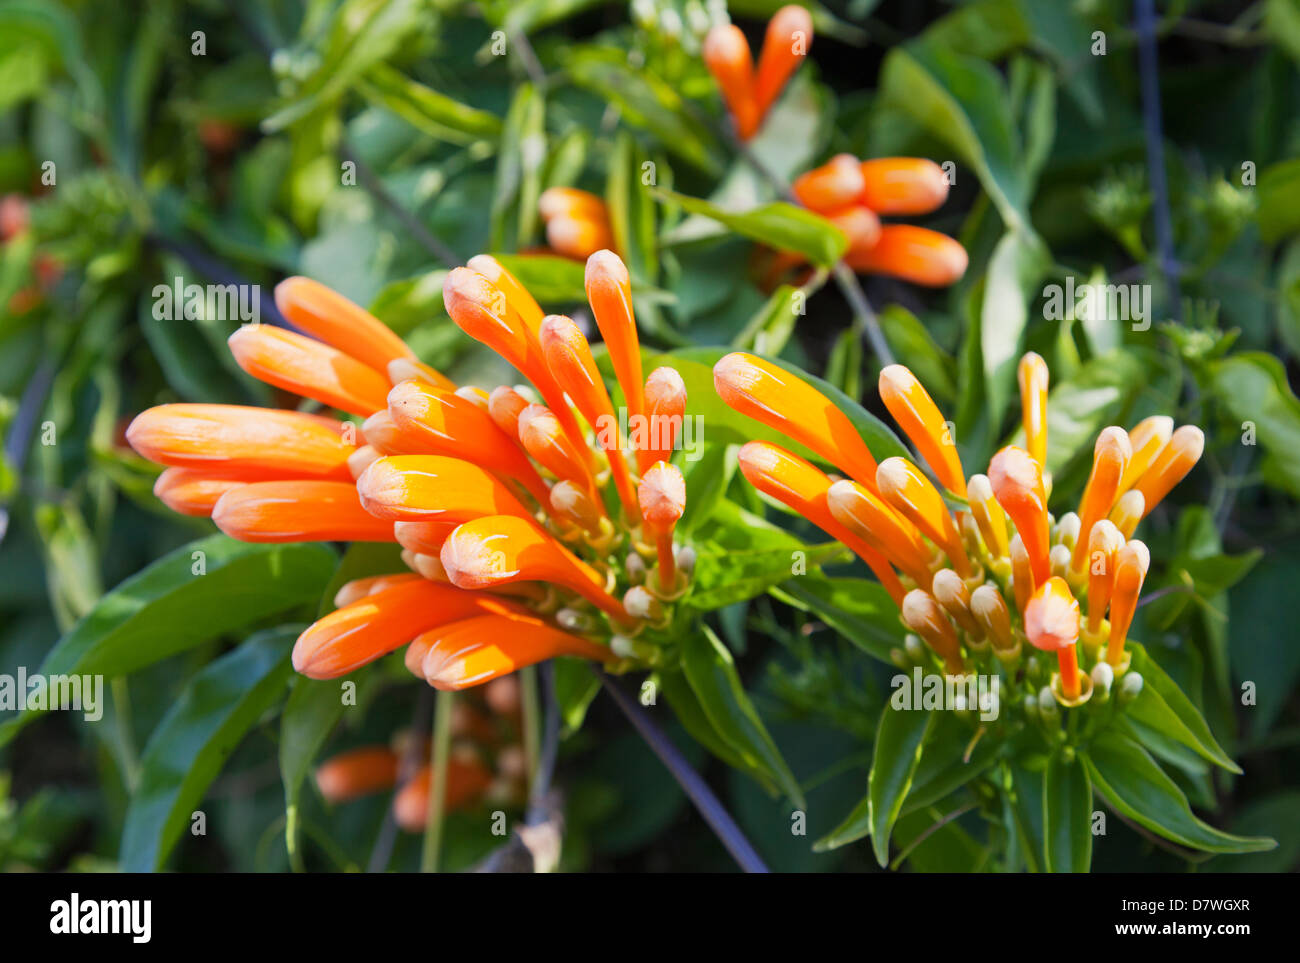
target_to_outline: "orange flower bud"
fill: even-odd
[[[296,276],[288,278],[276,285],[274,295],[276,305],[285,318],[299,329],[377,371],[386,372],[390,362],[400,359],[414,359],[414,355],[404,341],[382,322],[367,311],[333,290],[309,278]]]
[[[511,514],[531,521],[531,514],[500,481],[483,468],[462,460],[440,455],[403,455],[383,457],[374,462],[356,482],[356,490],[367,511],[391,521],[464,521],[486,515]]]
[[[877,215],[864,206],[855,206],[824,216],[844,233],[849,243],[848,252],[869,250],[879,242],[882,226]]]
[[[426,635],[421,635],[412,640],[406,647],[403,658],[404,667],[414,676],[419,679],[424,680],[423,665],[424,659],[433,641]],[[422,754],[427,757],[427,753]]]
[[[413,573],[396,573],[359,578],[344,583],[335,594],[333,601],[335,608],[340,608],[383,589],[415,580],[420,576]]]
[[[968,264],[968,254],[959,242],[935,231],[907,224],[892,224],[881,227],[880,238],[873,247],[863,250],[850,250],[844,260],[854,271],[894,276],[918,285],[940,287],[951,285],[963,276]]]
[[[470,804],[485,793],[491,784],[492,774],[482,763],[471,757],[462,758],[454,756],[448,760],[446,792],[444,798],[445,811],[454,811]],[[422,766],[395,796],[393,804],[394,819],[398,826],[409,832],[422,832],[426,827],[433,772],[429,766]]]
[[[1008,446],[996,453],[990,463],[988,476],[997,501],[1011,518],[1020,536],[1031,566],[1035,585],[1042,585],[1050,576],[1049,552],[1049,534],[1047,502],[1043,484],[1041,463],[1020,448]]]
[[[1038,587],[1031,598],[1024,613],[1026,636],[1037,649],[1057,652],[1062,694],[1069,700],[1078,699],[1081,691],[1078,668],[1076,644],[1079,632],[1079,606],[1064,578],[1054,576]]]
[[[632,430],[632,439],[637,449],[639,470],[643,473],[656,462],[670,460],[678,435],[682,429],[687,398],[686,386],[680,374],[672,367],[659,367],[649,375],[645,383],[646,418],[642,424],[642,431]]]
[[[638,502],[646,528],[655,538],[659,565],[658,576],[660,589],[667,592],[673,591],[677,583],[676,563],[673,548],[673,529],[684,513],[686,502],[686,485],[681,471],[670,463],[661,461],[652,466],[645,474],[638,489]]]
[[[1106,518],[1118,494],[1121,479],[1133,452],[1128,435],[1122,428],[1111,425],[1102,431],[1095,442],[1093,466],[1081,500],[1078,514],[1080,521],[1079,535],[1075,543],[1071,566],[1075,573],[1083,573],[1087,559],[1088,544],[1092,528],[1099,521]]]
[[[545,222],[554,218],[563,217],[585,220],[607,221],[609,216],[607,206],[601,198],[590,192],[568,186],[554,186],[542,192],[538,200],[538,211]],[[496,281],[488,271],[479,271],[494,282]],[[537,319],[539,327],[543,316],[539,312]],[[479,270],[474,264],[470,262],[469,267]],[[480,255],[483,259],[492,260],[484,255]],[[504,273],[504,268],[496,267]]]
[[[930,396],[912,372],[902,365],[894,364],[882,369],[879,379],[879,391],[886,407],[944,486],[961,497],[967,494],[966,485],[959,456],[948,426]]]
[[[421,633],[440,625],[481,614],[505,612],[526,612],[521,607],[482,593],[466,592],[452,586],[415,578],[372,593],[326,615],[304,631],[295,644],[292,659],[295,670],[309,678],[320,679],[338,678],[399,648]]]
[[[965,670],[959,643],[954,628],[935,599],[923,589],[914,589],[905,596],[901,608],[902,620],[905,626],[920,636],[931,649],[943,659],[946,674],[960,676]]]
[[[158,476],[153,489],[154,495],[172,510],[180,514],[199,517],[209,517],[216,503],[225,492],[246,484],[251,480],[257,480],[257,476],[240,478],[221,471],[173,467],[167,469]]]
[[[1118,553],[1125,543],[1125,538],[1117,527],[1106,518],[1093,525],[1088,541],[1088,608],[1087,629],[1092,635],[1098,633],[1112,593]]]
[[[495,424],[511,439],[519,439],[518,420],[520,413],[532,403],[516,390],[508,386],[499,386],[490,393],[489,400],[489,414]]]
[[[548,245],[559,254],[575,260],[583,260],[600,251],[614,247],[612,231],[607,221],[566,216],[556,216],[546,221],[546,235]]]
[[[787,436],[845,472],[873,492],[877,492],[875,459],[847,416],[818,390],[791,373],[769,362],[750,354],[735,352],[720,359],[714,367],[714,384],[719,396],[732,408]]]
[[[344,440],[345,425],[335,420],[296,412],[245,406],[202,404],[167,404],[148,409],[137,416],[126,431],[126,439],[133,449],[146,459],[164,465],[268,478],[291,476],[350,480],[347,459],[356,448]]]
[[[446,539],[460,522],[451,520],[436,521],[397,521],[393,523],[395,538],[402,547],[416,553],[428,555],[437,555]]]
[[[395,384],[409,380],[414,380],[448,390],[455,390],[456,386],[453,381],[432,367],[420,361],[410,358],[394,359],[388,363],[386,370],[390,383]]]
[[[841,211],[857,203],[865,187],[864,179],[857,159],[849,154],[839,154],[822,166],[806,172],[796,179],[792,186],[792,192],[800,204],[814,211],[825,214]]]
[[[995,586],[987,583],[980,586],[971,594],[970,605],[971,612],[996,650],[1005,652],[1016,645],[1011,630],[1009,610],[1004,599]]]
[[[601,506],[586,486],[569,480],[562,480],[552,486],[550,494],[550,506],[553,513],[561,518],[581,527],[591,535],[597,535],[600,531],[604,513]]]
[[[1009,555],[1012,566],[1012,586],[1018,610],[1023,614],[1038,583],[1034,575],[1033,568],[1021,537],[1018,532],[1012,536],[1009,545]]]
[[[718,24],[709,31],[703,44],[702,55],[705,64],[717,82],[724,101],[735,122],[738,135],[743,140],[751,139],[759,126],[760,114],[755,96],[752,54],[743,32],[733,24]]]
[[[1145,513],[1145,499],[1141,491],[1134,489],[1126,492],[1117,500],[1109,515],[1109,520],[1114,523],[1125,538],[1131,538]]]
[[[425,445],[419,435],[410,430],[404,430],[397,425],[387,408],[372,413],[362,424],[361,433],[368,445],[384,455],[425,453]]]
[[[754,100],[760,123],[808,52],[813,38],[813,23],[809,10],[797,4],[790,4],[780,8],[769,21],[761,51],[754,83]]]
[[[348,459],[349,470],[354,479],[359,478],[366,468],[384,454],[372,445],[366,445],[356,450]]]
[[[957,625],[976,640],[982,639],[984,635],[983,629],[975,619],[970,609],[971,593],[964,580],[953,569],[942,569],[934,574],[930,592]]]
[[[1152,465],[1137,481],[1134,490],[1141,492],[1145,500],[1143,517],[1149,514],[1178,482],[1186,476],[1201,457],[1204,449],[1204,434],[1198,427],[1185,425],[1173,432],[1169,441],[1159,453]]]
[[[826,503],[831,515],[838,524],[869,545],[923,586],[930,582],[929,553],[914,525],[879,497],[858,483],[847,479],[842,479],[829,485],[826,495]]]
[[[1160,452],[1171,438],[1174,427],[1174,419],[1168,416],[1159,415],[1149,417],[1138,423],[1129,434],[1133,454],[1129,461],[1120,484],[1120,494],[1131,489],[1153,463]]]
[[[256,481],[230,490],[221,496],[213,507],[212,519],[221,530],[232,537],[248,542],[340,541],[394,542],[391,523],[370,514],[362,507],[353,483],[316,480]]]
[[[1110,600],[1110,633],[1107,647],[1106,660],[1112,667],[1118,668],[1123,660],[1123,649],[1136,611],[1138,599],[1150,562],[1149,551],[1144,543],[1135,539],[1127,542],[1116,554],[1114,582]]]
[[[482,275],[505,295],[508,308],[517,314],[528,328],[535,332],[539,329],[545,313],[530,292],[498,261],[490,255],[481,254],[470,258],[466,265],[469,269]],[[543,218],[546,218],[544,200],[555,190],[566,190],[562,188],[553,188],[544,192],[539,199],[539,209],[543,209]]]
[[[955,522],[940,493],[914,465],[902,457],[892,457],[881,463],[877,472],[877,484],[882,498],[897,510],[943,550],[958,573],[965,579],[972,574],[971,565]]]
[[[986,547],[993,558],[1003,558],[1008,555],[1009,545],[1005,514],[995,498],[988,476],[981,474],[971,476],[967,485],[967,496],[971,514],[976,523]]]
[[[1027,352],[1018,363],[1017,374],[1021,398],[1023,426],[1026,438],[1026,450],[1037,462],[1041,469],[1045,469],[1048,433],[1047,422],[1047,405],[1049,378],[1049,370],[1044,360],[1035,352]]]
[[[864,186],[859,196],[862,203],[878,214],[889,216],[928,214],[943,204],[949,192],[948,179],[941,167],[928,159],[905,157],[890,157],[862,161],[859,167]]]
[[[432,630],[421,637],[431,642],[423,663],[424,678],[436,689],[458,690],[479,685],[557,656],[573,656],[599,661],[611,661],[614,657],[610,649],[565,632],[535,617],[511,614],[482,616],[451,623]]]
[[[519,414],[519,438],[528,453],[558,478],[578,482],[586,486],[595,498],[599,498],[594,480],[581,453],[576,450],[565,434],[559,420],[551,410],[541,405],[530,405]],[[543,504],[549,504],[549,497]]]
[[[400,759],[386,746],[364,746],[334,756],[316,769],[315,776],[317,785],[325,801],[332,804],[345,802],[391,788],[396,784]]]
[[[288,331],[261,324],[248,324],[238,329],[227,339],[230,349],[240,367],[250,375],[266,383],[362,417],[382,408],[390,385],[385,374],[330,346]]]
[[[607,348],[617,380],[623,392],[630,416],[643,416],[645,411],[640,348],[631,297],[629,273],[622,260],[612,250],[601,250],[588,257],[585,272],[585,290],[597,324]]]

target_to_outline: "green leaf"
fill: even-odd
[[[936,714],[931,711],[894,708],[892,698],[884,711],[878,726],[868,786],[869,813],[873,850],[880,865],[887,866],[889,859],[889,841],[892,829],[909,791],[922,754],[924,743]]]
[[[153,732],[142,757],[140,782],[128,806],[120,853],[121,870],[128,872],[158,872],[187,826],[209,787],[246,733],[280,699],[291,670],[287,653],[301,626],[290,626],[256,634],[240,647],[214,661],[193,678]]]
[[[949,713],[937,713],[937,718],[926,741],[921,760],[914,775],[912,785],[901,811],[904,815],[936,804],[987,770],[999,757],[1003,747],[998,737],[987,731],[970,747],[974,735],[968,726],[958,721]]]
[[[902,306],[890,304],[880,311],[879,318],[886,340],[901,362],[907,365],[936,400],[943,402],[957,401],[956,360],[940,347],[916,315]]]
[[[468,144],[483,139],[495,140],[502,135],[502,121],[493,114],[467,106],[406,76],[386,64],[380,64],[370,70],[358,85],[358,90],[369,100],[387,108],[411,124],[422,133],[434,138],[458,144]]]
[[[1013,230],[1006,233],[998,243],[989,262],[981,307],[980,337],[987,404],[992,424],[1000,424],[1010,399],[1028,316],[1028,307],[1050,264],[1050,258],[1041,240],[1029,230]]]
[[[1045,848],[1044,803],[1044,781],[1042,772],[1033,772],[1019,766],[1012,766],[1010,770],[1015,797],[1011,809],[1011,816],[1021,843],[1021,851],[1030,872],[1038,872],[1042,870],[1040,863]]]
[[[759,311],[755,313],[731,344],[738,349],[751,349],[759,353],[774,356],[779,355],[793,333],[807,295],[803,289],[783,283],[774,291]]]
[[[562,725],[562,735],[566,737],[576,732],[581,728],[588,708],[600,688],[600,679],[592,670],[590,664],[583,660],[565,657],[553,659],[555,697],[559,708]]]
[[[1086,769],[1078,759],[1067,762],[1060,751],[1050,758],[1044,777],[1043,806],[1044,844],[1044,865],[1047,872],[1063,872],[1080,873],[1089,871],[1092,854],[1092,790]]]
[[[1258,200],[1257,209],[1261,236],[1265,243],[1273,243],[1300,230],[1300,159],[1290,159],[1273,165],[1260,172],[1257,186]],[[1295,23],[1300,24],[1300,13],[1295,18]]]
[[[655,203],[645,177],[650,176],[649,185],[654,183],[653,167],[631,134],[625,131],[618,136],[609,164],[606,186],[606,199],[612,232],[616,247],[626,264],[632,281],[645,285],[654,284],[658,275],[658,258]]]
[[[770,594],[784,602],[818,617],[859,648],[883,662],[890,662],[890,649],[901,646],[905,633],[899,618],[898,608],[880,582],[854,577],[824,577],[811,573],[786,580],[770,590]]]
[[[667,202],[677,204],[689,213],[711,218],[739,234],[779,250],[799,253],[815,264],[828,267],[839,261],[847,250],[849,241],[842,231],[829,221],[807,210],[782,201],[771,202],[741,213],[728,211],[705,200],[658,188],[656,193]]]
[[[817,852],[827,852],[860,840],[871,833],[870,796],[863,797],[854,808],[836,828],[815,842],[812,849]]]
[[[657,671],[653,678],[654,684],[662,691],[678,720],[689,735],[727,765],[752,777],[768,792],[776,795],[778,788],[770,773],[753,758],[744,756],[729,744],[710,720],[682,669]]]
[[[491,209],[491,248],[500,249],[506,245],[507,222],[513,210],[516,221],[515,246],[524,246],[531,242],[537,224],[541,177],[546,155],[545,122],[545,103],[543,95],[531,83],[523,83],[517,89],[506,116],[499,150],[494,193]]]
[[[1130,717],[1162,732],[1167,736],[1188,747],[1207,760],[1237,775],[1242,772],[1216,741],[1207,723],[1196,707],[1177,685],[1137,642],[1130,642],[1131,669],[1140,673],[1144,681],[1143,690],[1126,710]]]
[[[730,652],[708,627],[704,626],[702,631],[693,633],[682,641],[682,669],[706,717],[725,742],[751,767],[762,769],[778,784],[789,799],[799,808],[805,806],[801,788],[767,731],[745,691],[738,675]]]
[[[1272,849],[1276,844],[1275,840],[1259,837],[1242,837],[1222,832],[1201,821],[1193,814],[1184,794],[1142,747],[1112,731],[1102,731],[1081,756],[1098,791],[1118,813],[1175,842],[1190,848],[1219,853],[1256,852]]]
[[[1290,387],[1283,364],[1277,357],[1259,352],[1244,352],[1210,364],[1208,369],[1211,385],[1217,398],[1240,423],[1251,422],[1256,428],[1258,440],[1268,454],[1265,475],[1293,494],[1300,496],[1300,402]]]
[[[709,520],[725,496],[725,492],[738,467],[738,448],[733,445],[706,443],[697,457],[684,459],[683,473],[689,495],[683,516],[676,526],[677,537],[683,540],[701,524]]]

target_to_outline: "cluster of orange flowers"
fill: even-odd
[[[813,38],[813,22],[808,10],[801,6],[791,4],[780,8],[769,21],[756,72],[748,42],[740,29],[732,24],[720,24],[712,28],[705,39],[702,52],[704,62],[716,80],[741,140],[749,140],[757,133],[771,108],[807,53]]]
[[[949,426],[920,382],[901,364],[885,367],[878,382],[882,400],[939,484],[909,459],[894,456],[878,464],[846,415],[810,384],[755,356],[736,352],[721,359],[714,368],[715,387],[726,404],[789,437],[849,476],[835,479],[794,453],[767,442],[749,442],[740,453],[741,472],[759,491],[786,504],[856,553],[870,567],[899,606],[904,625],[923,640],[949,675],[962,675],[991,654],[1011,672],[1020,664],[1023,640],[1057,655],[1058,669],[1050,684],[1057,701],[1068,708],[1089,700],[1095,680],[1106,684],[1129,667],[1125,643],[1150,560],[1146,546],[1132,536],[1138,524],[1192,468],[1203,450],[1203,432],[1163,416],[1149,417],[1130,430],[1108,426],[1097,437],[1092,470],[1077,510],[1054,519],[1047,509],[1051,480],[1046,470],[1048,370],[1040,356],[1026,353],[1018,368],[1026,447],[1007,446],[993,456],[986,474],[965,476]],[[1080,672],[1080,642],[1085,664],[1105,666],[1089,674]],[[965,507],[950,509],[949,498]]]
[[[166,467],[154,490],[173,510],[211,517],[222,531],[244,541],[397,541],[412,572],[361,579],[344,587],[341,606],[302,633],[292,654],[295,669],[312,678],[336,678],[406,645],[406,667],[436,687],[457,690],[562,654],[609,662],[653,657],[654,649],[636,636],[655,633],[688,585],[694,555],[672,538],[685,506],[685,479],[669,461],[685,415],[686,387],[675,369],[659,368],[644,381],[628,272],[616,254],[598,250],[586,263],[586,292],[627,405],[626,439],[586,337],[571,318],[545,314],[527,290],[493,258],[481,254],[448,274],[444,302],[454,323],[514,366],[534,387],[462,388],[416,358],[406,344],[371,314],[315,281],[291,277],[276,288],[277,307],[305,335],[267,325],[245,325],[228,342],[241,368],[267,383],[366,420],[359,426],[321,414],[227,405],[168,404],[141,412],[127,431],[128,442],[143,456]]]

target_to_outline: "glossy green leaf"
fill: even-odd
[[[502,121],[489,112],[467,106],[406,76],[389,66],[381,64],[371,69],[357,87],[367,99],[386,107],[410,123],[422,133],[434,138],[460,144],[471,143],[480,139],[497,139],[502,133]]]
[[[980,335],[987,406],[992,423],[999,424],[1013,395],[1016,367],[1021,355],[1029,307],[1050,263],[1049,256],[1041,241],[1029,231],[1008,231],[997,244],[988,267],[981,307]]]
[[[564,657],[553,659],[555,697],[559,708],[562,725],[562,735],[567,737],[581,729],[588,707],[600,689],[600,679],[592,670],[590,664],[583,660]]]
[[[656,192],[668,202],[678,205],[689,213],[711,218],[741,235],[782,251],[799,253],[815,264],[828,267],[837,262],[848,249],[848,240],[842,231],[829,221],[807,210],[782,201],[771,202],[741,213],[731,212],[702,199],[690,197],[676,192],[661,189]]]
[[[719,732],[710,719],[682,669],[660,670],[652,677],[653,683],[663,694],[677,719],[692,738],[719,759],[734,769],[745,772],[757,781],[768,793],[775,795],[778,791],[777,785],[769,771],[756,760],[737,751]]]
[[[880,582],[854,577],[826,577],[810,573],[792,578],[771,589],[771,594],[782,601],[815,615],[859,648],[883,662],[890,662],[890,649],[901,646],[905,633],[899,618],[898,608]]]
[[[1300,158],[1280,162],[1262,170],[1258,176],[1258,213],[1261,237],[1268,244],[1300,231]],[[1300,15],[1295,19],[1300,24]]]
[[[1131,669],[1140,673],[1144,681],[1143,690],[1126,710],[1130,717],[1163,733],[1168,737],[1190,748],[1203,758],[1237,774],[1243,772],[1216,741],[1200,711],[1161,667],[1155,662],[1141,645],[1131,641],[1128,646],[1131,656]]]
[[[516,226],[512,246],[523,246],[531,243],[537,224],[541,177],[546,155],[545,118],[546,107],[543,94],[532,84],[525,83],[518,86],[506,116],[498,156],[495,187],[491,210],[491,248],[500,249],[506,246],[507,224],[512,215]]]
[[[1060,751],[1049,759],[1043,782],[1044,866],[1047,872],[1087,872],[1091,866],[1092,844],[1092,792],[1088,774],[1083,764],[1077,759],[1067,762]]]
[[[1290,387],[1284,367],[1277,357],[1259,352],[1245,352],[1211,363],[1209,367],[1210,384],[1217,398],[1243,427],[1248,422],[1255,426],[1259,443],[1267,454],[1265,475],[1295,495],[1300,495],[1300,402]]]
[[[650,188],[656,181],[655,166],[646,156],[630,133],[624,132],[617,138],[609,164],[605,195],[615,247],[625,262],[632,280],[640,284],[654,284],[658,274],[658,258],[655,202]]]
[[[889,841],[892,829],[905,801],[921,758],[926,737],[937,713],[923,710],[907,710],[895,708],[892,699],[884,711],[878,726],[868,786],[869,814],[873,851],[880,865],[885,867],[889,860]]]

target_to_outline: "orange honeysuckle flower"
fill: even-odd
[[[470,258],[466,263],[466,267],[482,275],[505,295],[508,307],[517,314],[528,328],[535,332],[539,331],[544,315],[543,310],[529,291],[496,259],[489,255],[481,254]],[[546,198],[551,192],[560,188],[552,188],[542,194],[542,198]],[[539,199],[539,208],[544,202]]]
[[[580,527],[592,536],[600,535],[604,527],[605,515],[602,505],[598,502],[589,487],[567,479],[563,479],[552,486],[550,494],[550,507],[554,513],[572,524]]]
[[[961,497],[967,496],[966,483],[958,453],[947,423],[928,393],[911,371],[902,365],[895,364],[884,367],[879,377],[879,389],[882,400],[890,413],[944,486]]]
[[[1026,438],[1025,451],[1045,470],[1048,432],[1046,416],[1049,380],[1049,372],[1045,361],[1034,352],[1027,352],[1017,365],[1017,375],[1022,407],[1022,422]]]
[[[684,513],[686,501],[686,488],[684,476],[677,467],[668,462],[661,461],[652,466],[645,474],[638,489],[637,498],[645,529],[654,537],[658,560],[657,580],[660,592],[671,594],[677,590],[678,582],[672,532]]]
[[[412,380],[448,390],[456,390],[455,383],[431,366],[412,358],[399,358],[389,362],[386,369],[391,384]]]
[[[365,417],[382,407],[390,386],[386,372],[379,371],[326,344],[285,330],[262,324],[248,324],[238,329],[228,338],[228,344],[238,364],[250,375],[269,384],[356,415]]]
[[[598,498],[595,480],[582,453],[575,449],[555,414],[543,405],[529,405],[518,415],[519,439],[530,456],[559,479],[582,483]]]
[[[780,8],[769,21],[760,53],[754,84],[754,98],[760,124],[808,52],[813,39],[813,24],[811,15],[807,9],[797,4],[790,4]]]
[[[1012,573],[1012,588],[1018,611],[1023,613],[1039,582],[1035,577],[1028,553],[1019,532],[1012,536],[1009,545],[1009,557]]]
[[[538,209],[543,220],[564,216],[585,219],[608,219],[608,210],[604,201],[596,195],[580,189],[564,186],[554,186],[542,192],[538,200]],[[468,266],[476,270],[472,259]]]
[[[971,476],[966,485],[968,502],[971,514],[975,521],[989,553],[994,558],[1008,557],[1009,552],[1009,542],[1005,513],[997,501],[988,478],[985,474],[976,474]]]
[[[1118,553],[1125,543],[1125,538],[1117,527],[1106,518],[1097,522],[1092,528],[1087,545],[1088,591],[1088,613],[1086,628],[1089,635],[1095,636],[1100,630],[1114,584],[1115,567]]]
[[[950,237],[928,229],[904,224],[891,224],[882,227],[877,241],[871,248],[850,250],[843,260],[858,272],[891,275],[922,286],[939,287],[951,285],[964,275],[968,262],[968,255],[960,243]]]
[[[304,631],[295,644],[292,657],[294,668],[300,673],[314,679],[331,679],[339,677],[394,651],[422,633],[441,625],[478,615],[506,612],[525,613],[523,607],[484,593],[464,591],[453,586],[417,579],[399,583],[369,594],[326,615]]]
[[[1018,644],[1012,633],[1010,613],[1005,600],[994,584],[986,583],[977,588],[971,593],[970,600],[971,613],[979,624],[984,634],[991,640],[995,650],[1002,651],[1014,650]]]
[[[519,437],[518,419],[521,412],[533,403],[513,388],[509,386],[499,386],[490,393],[488,409],[489,414],[495,424],[510,438],[515,439]]]
[[[270,481],[257,481],[233,488],[221,495],[212,508],[212,519],[221,530],[232,537],[247,542],[343,541],[393,542],[392,525],[363,509],[354,484],[345,482],[304,479]]]
[[[849,243],[848,252],[869,250],[878,243],[883,229],[878,216],[865,206],[853,206],[824,216],[844,233]]]
[[[953,566],[963,578],[971,577],[973,570],[955,522],[940,493],[914,465],[902,457],[891,457],[880,464],[877,473],[877,484],[881,497],[945,552]]]
[[[1041,464],[1024,450],[1013,446],[1009,446],[996,453],[990,463],[988,476],[996,498],[1015,525],[1030,563],[1035,586],[1043,585],[1051,575],[1048,556],[1050,552],[1047,501],[1043,483]]]
[[[901,605],[901,617],[904,624],[919,636],[943,660],[946,674],[960,675],[967,671],[961,653],[961,646],[954,629],[938,602],[926,590],[918,588],[908,592]]]
[[[334,597],[333,601],[335,608],[340,608],[376,592],[401,584],[417,581],[419,577],[416,573],[404,573],[372,576],[351,580],[339,588]]]
[[[724,102],[735,123],[738,136],[743,140],[748,140],[756,133],[760,123],[760,114],[755,96],[753,59],[747,39],[739,28],[731,24],[718,24],[709,31],[702,46],[702,57],[706,66],[717,82]]]
[[[322,284],[309,278],[299,276],[285,279],[275,287],[274,296],[276,305],[285,318],[302,331],[377,371],[387,372],[389,363],[398,360],[416,361],[414,354],[401,338],[369,312]]]
[[[637,443],[638,468],[643,473],[657,462],[669,460],[684,422],[687,394],[685,383],[675,368],[661,367],[654,370],[646,379],[644,391],[646,417],[639,427],[645,435]],[[631,431],[636,439],[637,428]]]
[[[383,455],[420,454],[427,447],[418,433],[409,427],[404,428],[399,426],[389,411],[385,409],[374,413],[362,423],[361,432],[367,444]]]
[[[153,462],[169,466],[257,474],[264,478],[289,477],[316,477],[343,480],[351,478],[346,461],[356,448],[346,440],[344,423],[298,412],[242,406],[207,404],[167,404],[148,409],[134,418],[126,433],[127,441],[136,452]]]
[[[558,656],[574,656],[606,662],[615,658],[610,650],[552,626],[538,618],[516,614],[503,615],[491,614],[449,623],[421,635],[417,641],[428,646],[421,669],[427,682],[439,689],[457,690],[485,683],[521,668]]]
[[[618,600],[608,593],[606,579],[562,546],[555,538],[532,522],[515,516],[500,515],[482,517],[462,524],[448,538],[440,551],[442,564],[453,584],[466,589],[490,589],[522,580],[556,583],[580,595],[625,627],[635,624]]]
[[[1126,492],[1117,500],[1108,517],[1116,526],[1125,538],[1131,538],[1145,513],[1145,498],[1141,491],[1134,489]]]
[[[445,811],[451,812],[469,806],[483,795],[492,784],[492,773],[473,756],[454,754],[448,761],[444,803]],[[419,768],[395,796],[393,804],[394,821],[407,832],[422,832],[426,827],[430,792],[432,788],[432,769],[426,765]]]
[[[1102,430],[1095,443],[1093,466],[1081,499],[1078,514],[1080,522],[1079,533],[1072,556],[1071,568],[1074,573],[1083,573],[1088,556],[1090,534],[1094,525],[1107,517],[1117,497],[1122,477],[1132,454],[1132,447],[1127,432],[1115,425]]]
[[[334,756],[316,768],[315,777],[320,793],[327,803],[337,804],[389,789],[396,784],[400,762],[398,756],[386,745],[362,746]]]
[[[1037,588],[1025,609],[1025,631],[1029,640],[1037,649],[1057,652],[1062,694],[1067,701],[1079,700],[1081,693],[1081,686],[1076,646],[1080,622],[1079,605],[1065,580],[1055,575]]]
[[[1185,424],[1173,432],[1168,443],[1161,449],[1151,466],[1135,483],[1134,490],[1140,492],[1144,499],[1143,517],[1149,514],[1178,482],[1182,480],[1200,459],[1204,449],[1204,435],[1200,428]]]
[[[585,289],[595,320],[607,347],[616,378],[623,392],[630,418],[644,417],[643,375],[639,342],[631,297],[630,276],[622,260],[610,250],[600,250],[590,256],[585,269]]]
[[[858,539],[868,544],[922,586],[930,582],[930,554],[914,524],[885,501],[855,481],[842,479],[830,484],[825,496],[828,509],[836,522]]]
[[[737,351],[720,359],[713,368],[715,389],[724,402],[734,409],[786,435],[843,471],[873,492],[878,492],[876,480],[877,463],[848,417],[822,393],[800,378],[769,362],[750,354]]]
[[[826,214],[842,210],[860,202],[865,186],[862,170],[858,159],[849,154],[839,154],[823,165],[806,172],[794,180],[791,191],[800,204],[816,212]]]
[[[1123,649],[1137,606],[1137,602],[1150,562],[1149,551],[1143,542],[1134,539],[1129,541],[1116,553],[1114,581],[1110,599],[1110,630],[1105,659],[1112,667],[1117,668],[1123,664]]]
[[[942,569],[934,574],[930,590],[932,595],[940,604],[954,622],[976,642],[982,641],[984,636],[983,628],[975,618],[970,608],[971,593],[964,580],[953,569]]]
[[[257,477],[235,477],[237,473],[177,467],[165,469],[157,479],[153,488],[154,495],[175,512],[184,515],[210,517],[217,500],[229,490],[243,486]]]
[[[374,462],[355,483],[361,504],[376,517],[397,521],[465,521],[485,515],[511,514],[532,521],[532,515],[508,489],[488,471],[466,461],[442,455],[403,455],[382,457]]]
[[[928,159],[905,157],[890,157],[864,160],[859,164],[863,185],[859,200],[878,214],[889,216],[920,215],[932,212],[945,202],[949,189],[948,177],[939,165]]]
[[[1121,495],[1130,490],[1139,478],[1143,476],[1169,441],[1174,429],[1174,419],[1168,416],[1156,415],[1147,418],[1137,424],[1129,434],[1132,453],[1118,489]]]
[[[441,521],[398,521],[393,524],[395,538],[402,547],[413,552],[429,555],[438,555],[445,540],[460,522],[451,520]]]
[[[555,252],[574,260],[582,260],[603,249],[611,249],[614,245],[614,239],[609,224],[599,221],[563,216],[556,216],[547,221],[545,227],[547,243]]]

